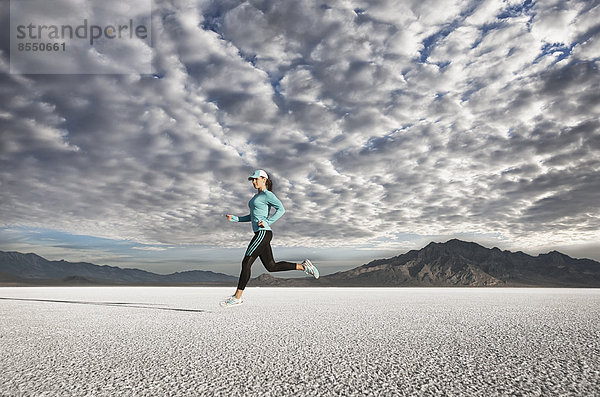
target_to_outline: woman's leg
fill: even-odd
[[[242,267],[235,296],[235,297],[239,299],[249,280],[251,275],[251,267],[257,256],[245,256],[242,261]]]
[[[242,261],[242,268],[235,297],[240,298],[251,276],[251,267],[258,256],[263,264],[269,272],[273,272],[289,270],[304,270],[304,267],[300,264],[282,261],[278,262],[274,261],[270,242],[272,238],[272,232],[263,230],[256,232],[254,237],[249,244],[245,255]]]
[[[266,235],[262,245],[259,250],[257,250],[262,263],[269,272],[275,272],[291,270],[303,270],[302,265],[295,263],[283,261],[275,262],[273,256],[272,250],[270,244],[272,237],[272,232],[268,231],[267,235]]]
[[[257,231],[250,242],[244,257],[242,261],[242,267],[235,296],[235,297],[239,299],[249,280],[251,275],[251,267],[255,260],[258,256],[257,250],[263,243],[266,236],[266,231]]]

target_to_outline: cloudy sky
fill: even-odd
[[[37,253],[48,258],[136,267],[163,273],[198,268],[238,275],[241,258],[252,233],[249,223],[226,223],[225,213],[245,215],[253,190],[246,177],[257,167],[272,174],[275,192],[288,212],[273,226],[275,259],[300,260],[310,256],[326,274],[454,237],[533,254],[558,249],[572,256],[600,259],[600,73],[600,1],[429,0],[377,1],[234,1],[156,0],[152,16],[152,46],[125,53],[117,62],[134,62],[138,51],[151,50],[154,74],[104,75],[25,75],[10,73],[9,6],[2,0],[0,62],[0,249]],[[253,274],[265,272],[257,261]],[[83,2],[73,0],[73,14]],[[61,62],[81,62],[76,57]]]

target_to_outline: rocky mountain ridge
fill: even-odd
[[[543,287],[600,287],[600,263],[589,259],[575,259],[556,251],[533,256],[520,252],[503,251],[497,248],[486,248],[476,243],[453,239],[443,243],[432,242],[420,250],[413,250],[395,257],[376,260],[350,270],[336,273],[322,277],[318,280],[310,279],[290,279],[268,278],[252,280],[252,285],[285,286],[393,286],[424,287],[428,286],[447,287],[453,286],[498,287],[538,286]]]

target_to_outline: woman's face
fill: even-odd
[[[262,177],[257,178],[253,178],[252,181],[254,188],[264,190],[266,187],[266,178],[261,176]]]

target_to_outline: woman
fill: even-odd
[[[252,227],[255,234],[248,247],[242,262],[242,268],[236,292],[235,294],[226,298],[220,305],[225,306],[231,306],[243,304],[241,297],[251,274],[251,267],[256,258],[260,257],[262,263],[269,272],[292,270],[302,270],[318,279],[319,273],[316,267],[307,258],[301,263],[295,263],[282,261],[278,262],[274,261],[270,242],[272,238],[272,232],[270,226],[284,214],[285,210],[281,202],[272,192],[272,182],[264,170],[255,170],[253,174],[247,179],[252,181],[253,185],[258,191],[249,202],[250,214],[240,217],[228,214],[227,219],[231,222],[252,222]],[[275,208],[275,213],[269,217],[271,207]]]

